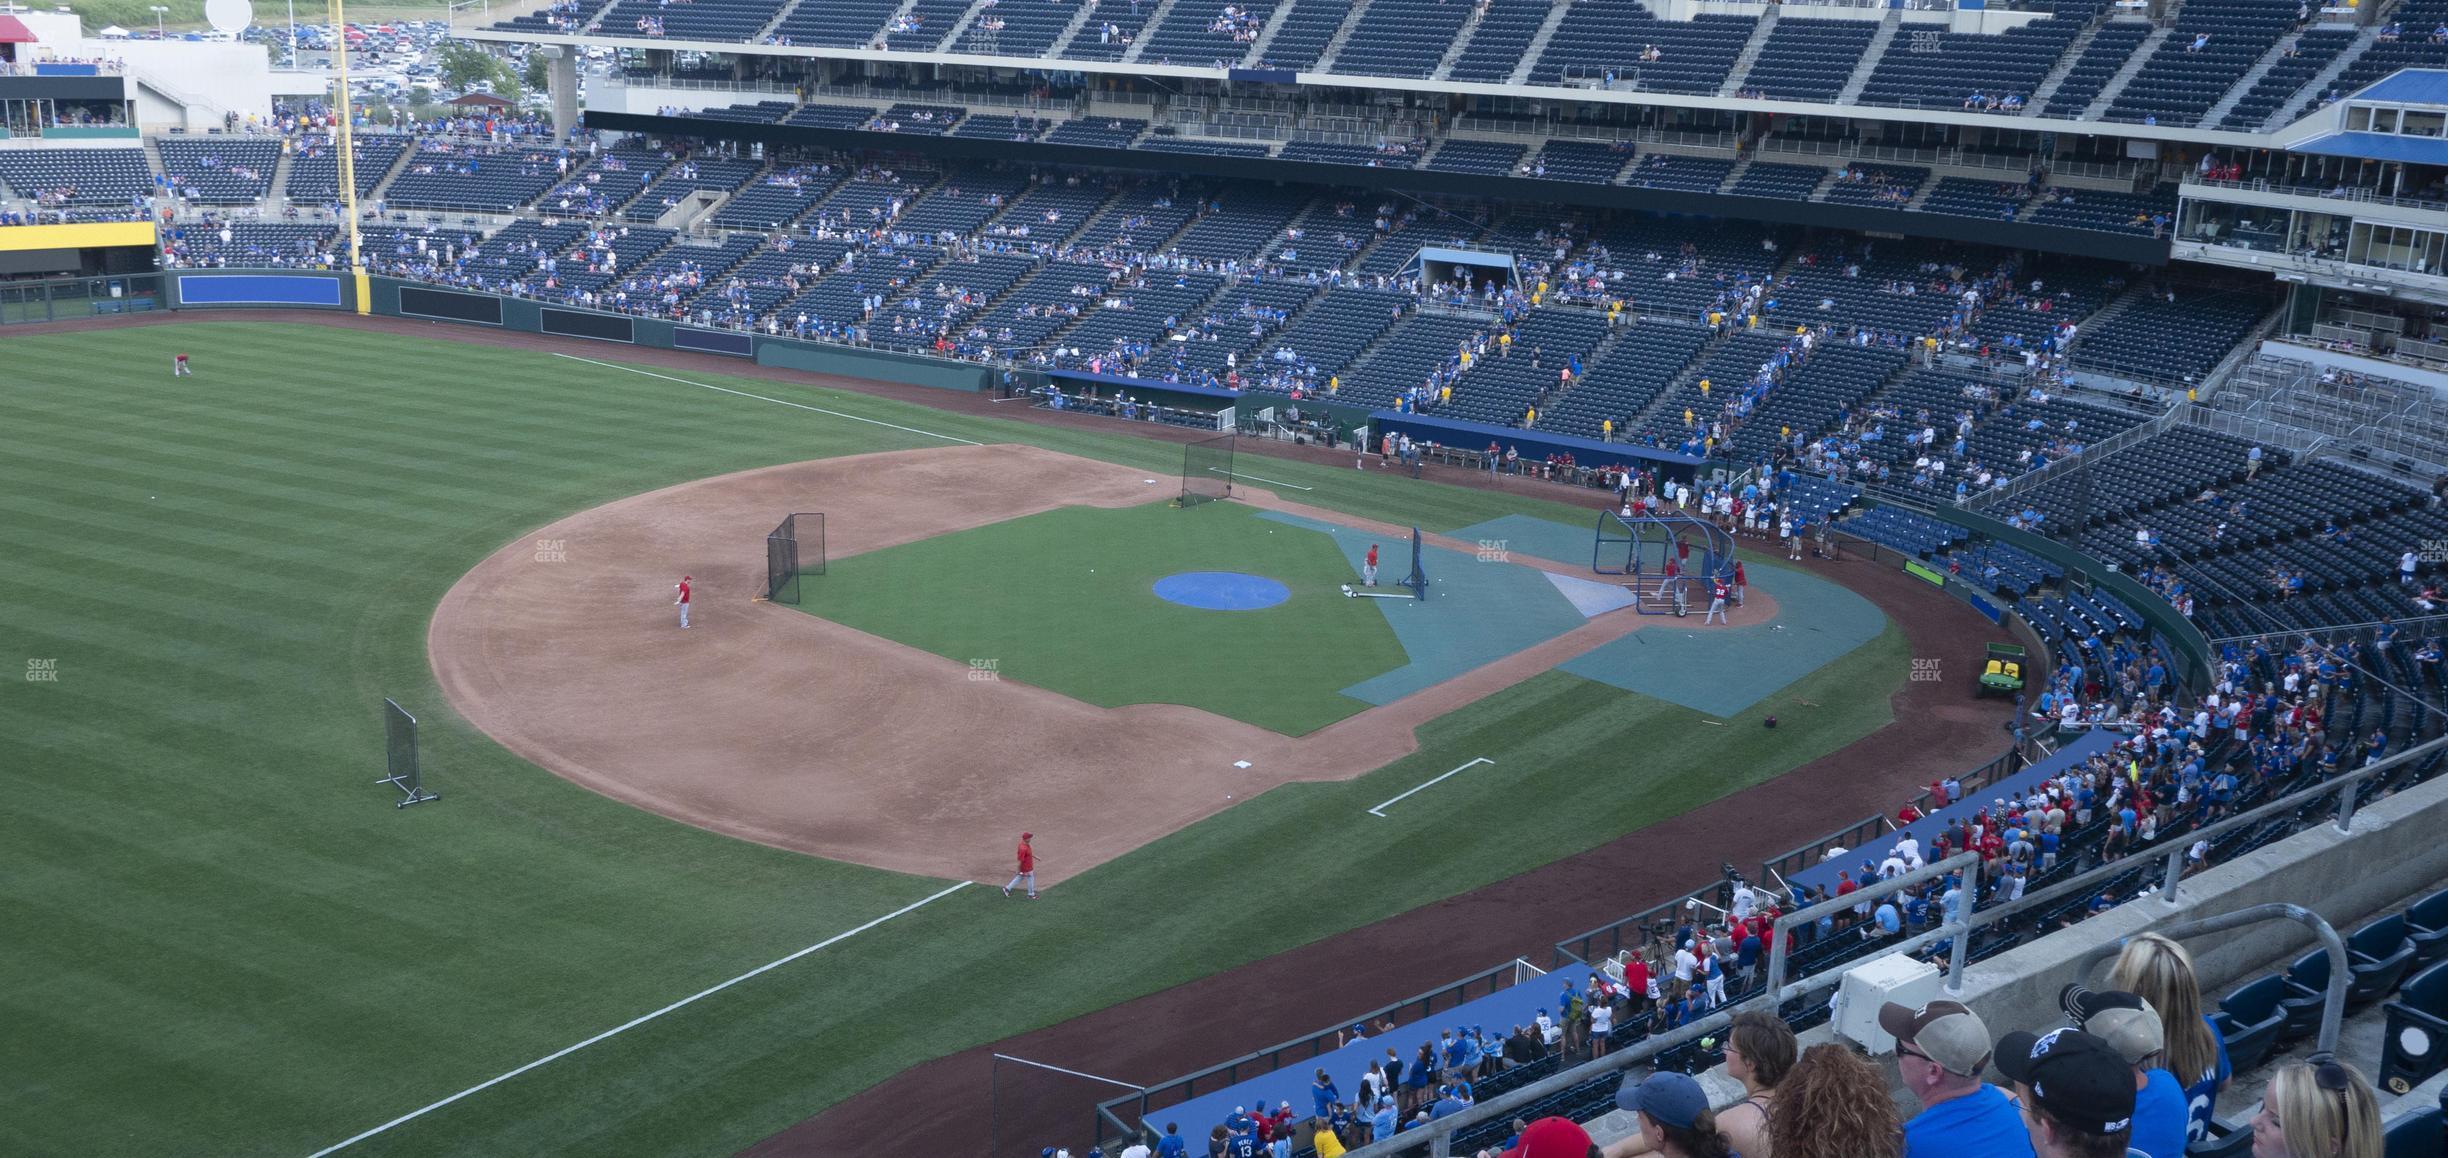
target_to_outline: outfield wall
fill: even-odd
[[[744,359],[766,366],[966,392],[989,390],[996,372],[991,367],[894,351],[806,341],[739,330],[709,328],[378,276],[369,279],[368,314],[580,339],[614,350],[623,347],[676,350]],[[158,291],[111,300],[100,287],[58,282],[74,292],[46,292],[11,316],[0,310],[0,322],[66,320],[154,307],[182,310],[290,308],[342,313],[359,308],[353,278],[342,270],[197,269],[164,271],[141,280]]]

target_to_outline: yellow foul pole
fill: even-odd
[[[335,141],[341,202],[346,219],[349,268],[352,274],[355,312],[362,315],[370,313],[370,281],[362,259],[357,186],[354,178],[353,105],[350,92],[348,66],[349,50],[343,0],[330,0],[333,46],[336,52],[337,126]]]

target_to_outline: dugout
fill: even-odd
[[[1229,431],[1235,428],[1238,395],[1231,391],[1192,384],[1166,382],[1078,370],[1054,369],[1033,372],[1044,380],[1045,389],[1060,392],[1061,409],[1097,413],[1113,417],[1156,422],[1199,430]],[[1040,393],[1041,401],[1051,405],[1055,395]]]
[[[1708,460],[1645,446],[1617,443],[1382,409],[1370,414],[1370,428],[1374,434],[1407,434],[1415,441],[1476,452],[1483,451],[1492,441],[1501,449],[1514,449],[1524,464],[1542,463],[1551,455],[1569,454],[1582,468],[1628,467],[1653,472],[1661,479],[1696,484],[1698,473]]]

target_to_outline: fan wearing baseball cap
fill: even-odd
[[[1512,1147],[1502,1152],[1501,1158],[1597,1158],[1599,1151],[1583,1127],[1567,1118],[1547,1117],[1531,1123],[1521,1131],[1518,1142]],[[1494,1152],[1483,1150],[1478,1152],[1480,1158],[1494,1158]]]
[[[2032,1158],[2031,1140],[2019,1114],[2001,1090],[1980,1080],[1991,1059],[1990,1037],[1983,1021],[1962,1003],[1941,1000],[1916,1008],[1890,1002],[1883,1005],[1877,1018],[1881,1028],[1897,1039],[1896,1060],[1903,1083],[1923,1105],[1923,1111],[1905,1123],[1905,1158],[1959,1158],[1975,1154],[1987,1158]]]
[[[2113,990],[2097,991],[2071,984],[2061,991],[2061,1005],[2076,1027],[2101,1038],[2131,1065],[2138,1094],[2130,1146],[2154,1158],[2182,1156],[2186,1148],[2190,1112],[2183,1086],[2164,1066],[2166,1044],[2163,1023],[2157,1011],[2138,994]]]
[[[1628,1077],[1615,1096],[1618,1107],[1634,1114],[1642,1135],[1656,1153],[1672,1158],[1731,1158],[1730,1141],[1717,1129],[1707,1096],[1695,1079],[1684,1074],[1663,1071],[1654,1073],[1634,1084]]]
[[[2066,1028],[2038,1036],[2026,1031],[2011,1032],[1998,1042],[1995,1061],[2001,1075],[2014,1083],[2033,1151],[2039,1158],[2153,1158],[2129,1147],[2136,1095],[2131,1066],[2106,1040],[2081,1030]]]

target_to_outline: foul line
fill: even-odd
[[[1487,764],[1492,766],[1495,762],[1488,758],[1481,757],[1475,759],[1408,790],[1368,810],[1369,814],[1384,818],[1384,814],[1381,810],[1476,765]]]
[[[997,1052],[990,1054],[992,1058],[1028,1066],[1137,1091],[1144,1092],[1148,1087],[1033,1060]]]
[[[1281,486],[1305,492],[1312,491],[1316,488],[1266,479],[1259,476],[1241,474],[1228,470],[1221,470],[1214,468],[1209,468],[1212,473],[1224,475],[1230,478],[1254,481],[1276,486]]]
[[[679,1009],[759,975],[823,949],[934,902],[974,883],[962,881],[909,905],[793,953],[522,1066],[316,1152],[310,1158],[320,1158],[377,1135],[419,1117]]]
[[[624,371],[662,380],[771,403],[965,445],[980,446],[984,444],[967,439],[899,425],[870,418],[743,391],[692,381],[637,368],[554,351],[553,356],[601,367]]]

